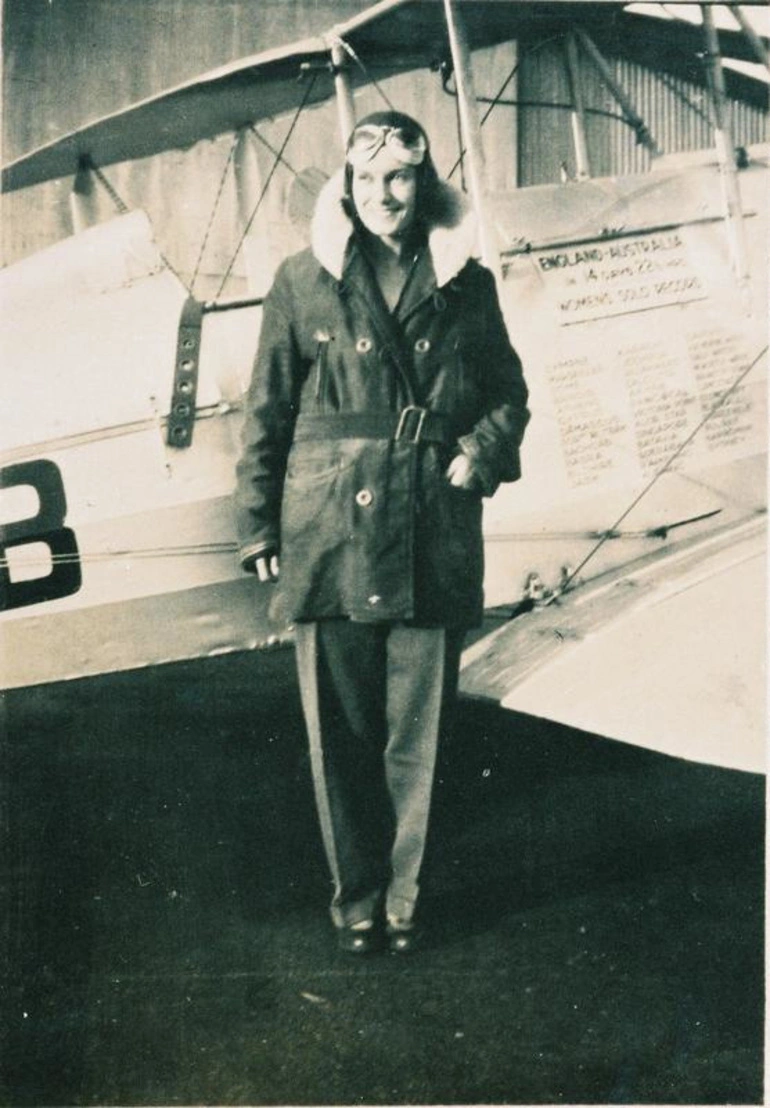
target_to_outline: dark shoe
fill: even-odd
[[[388,922],[386,930],[390,952],[400,954],[408,954],[413,953],[421,946],[422,933],[413,923],[400,922]]]
[[[373,953],[381,948],[381,933],[374,923],[371,927],[364,929],[347,926],[337,927],[337,944],[340,951],[351,954],[362,955]]]

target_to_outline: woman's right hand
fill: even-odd
[[[255,570],[260,582],[274,582],[278,580],[279,574],[279,557],[276,553],[268,556],[258,557],[255,562]]]

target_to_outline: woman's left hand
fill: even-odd
[[[463,452],[452,458],[447,470],[446,475],[450,483],[455,487],[467,490],[471,490],[478,487],[470,460]]]

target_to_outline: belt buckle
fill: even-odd
[[[426,408],[415,405],[408,405],[402,409],[395,434],[394,439],[398,441],[405,437],[405,433],[409,418],[412,413],[418,413],[416,427],[412,436],[408,438],[409,443],[416,445],[420,441],[423,428],[428,413]]]

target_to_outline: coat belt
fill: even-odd
[[[344,412],[324,414],[304,414],[299,416],[296,423],[294,435],[295,440],[362,438],[379,438],[412,443],[424,442],[444,444],[450,444],[456,440],[451,433],[447,417],[419,406],[408,405],[399,412]]]

